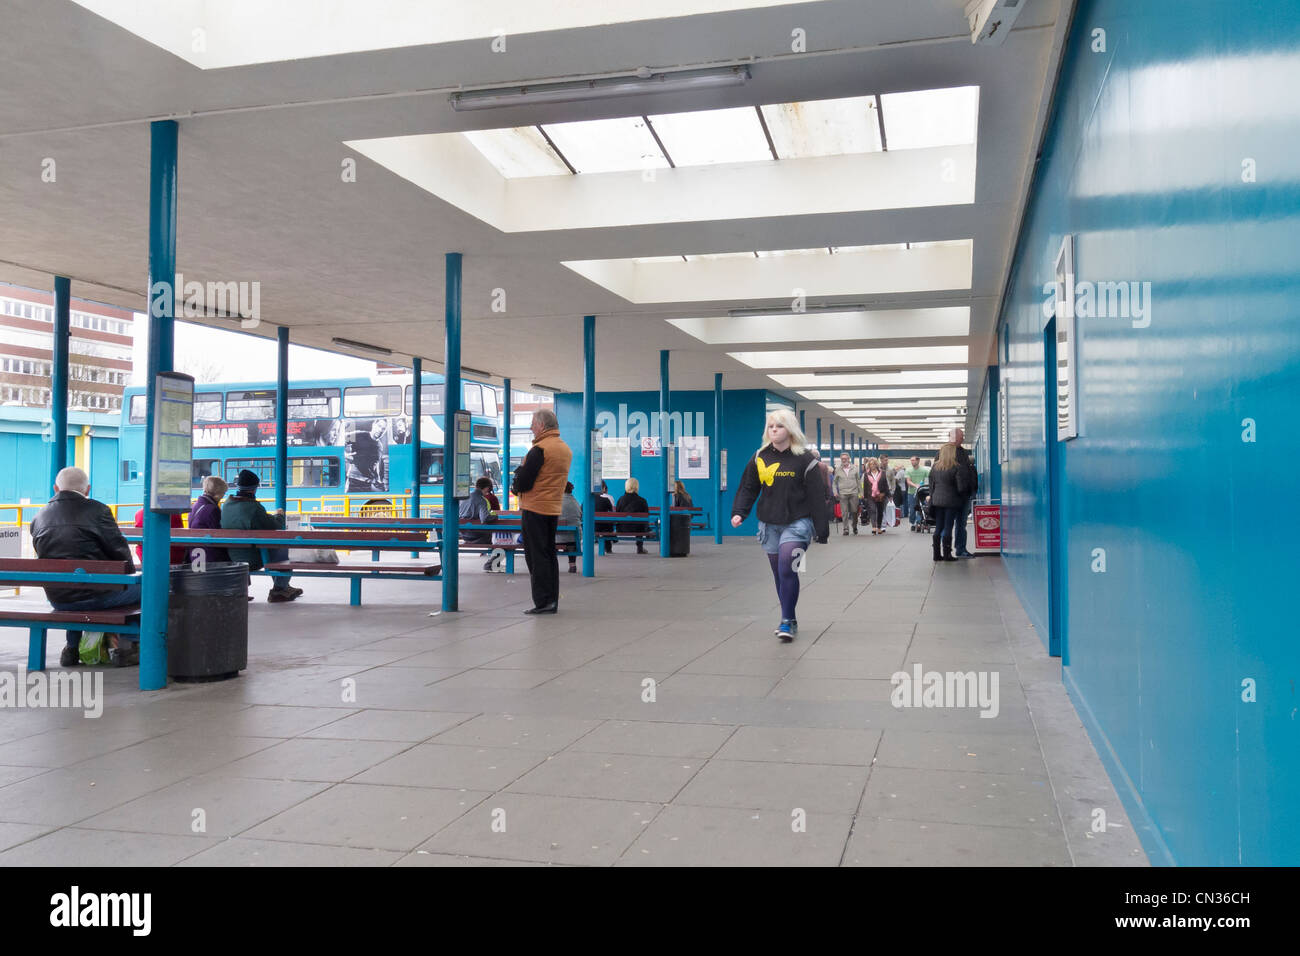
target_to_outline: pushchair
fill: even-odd
[[[914,520],[911,526],[912,532],[933,532],[935,525],[933,510],[929,505],[930,495],[930,488],[927,481],[921,485],[917,490],[914,503],[914,515],[919,514],[919,519]]]

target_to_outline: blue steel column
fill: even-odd
[[[443,481],[442,548],[443,611],[458,611],[458,504],[454,496],[455,430],[455,415],[462,403],[461,382],[461,288],[462,254],[446,253],[445,278],[444,449]]]
[[[160,371],[172,371],[174,352],[175,279],[176,267],[178,123],[169,119],[151,122],[151,152],[149,198],[149,239],[148,272],[149,303],[146,426],[144,478],[145,496],[149,496],[156,465],[152,440],[157,405],[156,378]],[[167,687],[166,636],[169,584],[170,516],[150,510],[148,499],[144,503],[139,685],[141,690],[157,690]]]
[[[420,518],[422,469],[421,466],[421,419],[422,397],[422,358],[412,357],[412,368],[411,446],[412,450],[412,491],[410,516]]]
[[[504,407],[502,456],[503,466],[502,475],[503,481],[502,497],[504,501],[504,510],[510,510],[509,491],[512,482],[510,449],[511,443],[512,392],[511,378],[504,378]]]
[[[816,442],[815,446],[817,449],[820,457],[821,452],[821,438],[822,432],[821,423],[821,419],[819,416],[816,420]]]
[[[715,497],[714,519],[715,531],[715,544],[722,544],[724,518],[721,461],[721,451],[723,428],[723,402],[722,373],[716,371],[714,385],[714,432],[711,447]]]
[[[659,551],[661,557],[670,557],[670,508],[673,501],[671,483],[672,477],[669,472],[667,449],[669,442],[669,423],[670,403],[669,380],[669,350],[660,350],[660,416],[661,470],[664,492],[661,498],[660,544]]]
[[[289,483],[287,447],[288,417],[287,413],[288,393],[288,369],[289,329],[281,325],[277,330],[277,388],[276,435],[274,476],[276,492],[275,501],[277,509],[287,509],[287,492]]]
[[[49,491],[58,472],[67,466],[67,417],[69,370],[70,324],[70,278],[56,276],[54,282],[54,319],[50,402],[51,406],[51,442]]]
[[[835,457],[835,426],[832,422],[829,426],[829,458],[832,459]]]
[[[799,409],[799,419],[800,429],[806,436],[807,432],[805,418],[805,409]]]
[[[583,506],[581,538],[582,546],[582,573],[584,577],[594,577],[594,563],[597,546],[595,537],[594,498],[590,490],[594,482],[590,444],[595,421],[595,315],[586,315],[583,321],[584,388],[583,392],[582,465],[578,472],[579,482],[574,482]]]

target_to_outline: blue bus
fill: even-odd
[[[331,511],[406,514],[414,473],[411,423],[412,381],[410,374],[296,382],[288,391],[288,498],[290,510],[308,512]],[[250,469],[261,477],[260,497],[272,498],[281,480],[275,469],[277,395],[275,383],[251,382],[215,385],[197,384],[194,405],[192,483],[197,496],[204,476],[217,474],[233,487],[239,470]],[[462,407],[471,413],[471,479],[488,476],[497,490],[502,484],[499,405],[496,387],[482,382],[462,381]],[[441,504],[444,467],[442,375],[422,375],[420,465],[422,508],[426,513]],[[129,387],[124,392],[119,451],[122,464],[118,498],[122,503],[140,503],[144,500],[143,474],[146,434],[146,396],[143,387]]]

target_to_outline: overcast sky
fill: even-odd
[[[275,381],[277,374],[277,345],[273,339],[176,321],[175,326],[175,369],[196,376],[201,384],[212,382],[232,382]],[[292,345],[289,351],[289,374],[291,379],[366,377],[375,374],[375,362]],[[135,367],[131,384],[145,385],[144,369],[147,355],[148,321],[144,314],[135,313]]]

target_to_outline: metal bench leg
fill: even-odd
[[[505,565],[506,573],[509,574],[513,574],[515,569],[515,549],[506,549]]]
[[[47,631],[45,627],[33,625],[29,630],[29,657],[27,667],[28,671],[42,671],[46,669],[46,655]]]
[[[351,578],[350,601],[351,606],[361,606],[362,602],[361,598],[362,584],[360,575],[355,575]]]

